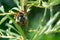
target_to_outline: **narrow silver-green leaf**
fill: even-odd
[[[19,1],[17,0],[13,0],[14,2],[14,4],[15,2],[18,7],[19,5]]]
[[[2,5],[0,8],[0,11],[4,12],[4,7]]]
[[[48,21],[42,30],[42,32],[39,28],[39,30],[34,36],[32,40],[38,40],[37,37],[38,39],[40,35],[40,38],[42,34],[43,36],[43,34],[48,27],[53,23],[60,13],[58,12],[57,12],[52,19]]]
[[[0,26],[7,18],[7,16],[6,16],[2,18],[0,22]]]
[[[13,21],[13,23],[19,32],[19,34],[21,34],[23,36],[24,40],[26,40],[26,37],[23,31],[19,25],[14,21],[14,19],[9,16],[8,17],[9,19]]]

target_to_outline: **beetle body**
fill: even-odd
[[[28,26],[28,20],[26,12],[22,11],[17,13],[14,15],[14,18],[18,25],[23,26]]]

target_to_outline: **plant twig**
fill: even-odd
[[[0,16],[10,15],[14,15],[16,13],[0,13]]]

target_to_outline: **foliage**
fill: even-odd
[[[34,1],[32,0],[30,1],[30,0],[13,0],[14,3],[16,3],[14,4],[16,6],[10,7],[8,6],[8,8],[6,9],[4,6],[4,5],[2,5],[0,6],[0,10],[1,12],[0,12],[0,38],[9,38],[7,40],[56,40],[56,39],[59,40],[59,35],[57,36],[58,38],[55,39],[55,35],[52,34],[60,33],[60,17],[59,17],[60,16],[60,10],[59,7],[60,7],[60,0],[54,0],[52,1],[52,0],[48,0],[48,1],[45,0],[45,1],[44,0],[36,0],[36,1]],[[21,10],[25,11],[24,9],[24,7],[26,4],[27,8],[26,8],[26,11],[28,15],[27,16],[28,17],[28,22],[30,23],[28,24],[28,28],[26,27],[25,26],[22,28],[22,27],[20,27],[21,26],[16,23],[16,21],[14,20],[14,15],[16,14],[16,11],[21,11]],[[5,11],[8,9],[8,12]],[[10,8],[9,10],[8,8]],[[58,9],[56,9],[57,7]],[[2,29],[1,27],[3,27]],[[4,28],[6,28],[5,30]],[[10,6],[12,6],[10,5]],[[28,30],[26,31],[26,30]],[[53,37],[51,38],[51,37]],[[11,0],[12,1],[12,0]],[[1,2],[2,2],[2,1]],[[7,3],[8,4],[8,3]],[[16,5],[15,4],[16,4]],[[6,5],[5,5],[6,6]],[[8,21],[7,20],[8,20]],[[7,21],[7,22],[6,22]],[[47,39],[48,38],[48,39]]]

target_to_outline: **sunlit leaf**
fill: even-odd
[[[12,0],[17,4],[15,5],[19,6],[19,1],[17,0]]]
[[[12,19],[9,15],[8,17],[9,19],[13,21],[13,23],[19,32],[19,34],[21,34],[24,38],[26,40],[26,38],[24,32],[21,28],[14,20],[15,19]]]
[[[2,5],[0,8],[0,11],[4,12],[4,7]]]
[[[7,16],[3,17],[0,21],[0,26],[7,18]]]
[[[18,12],[21,8],[20,9],[16,7],[12,8],[12,10],[17,10]]]
[[[48,27],[53,23],[60,13],[58,12],[57,12],[52,19],[47,22],[45,26],[41,31],[39,28],[39,30],[34,36],[32,40],[37,40],[38,37],[42,35],[43,35],[43,34]]]

